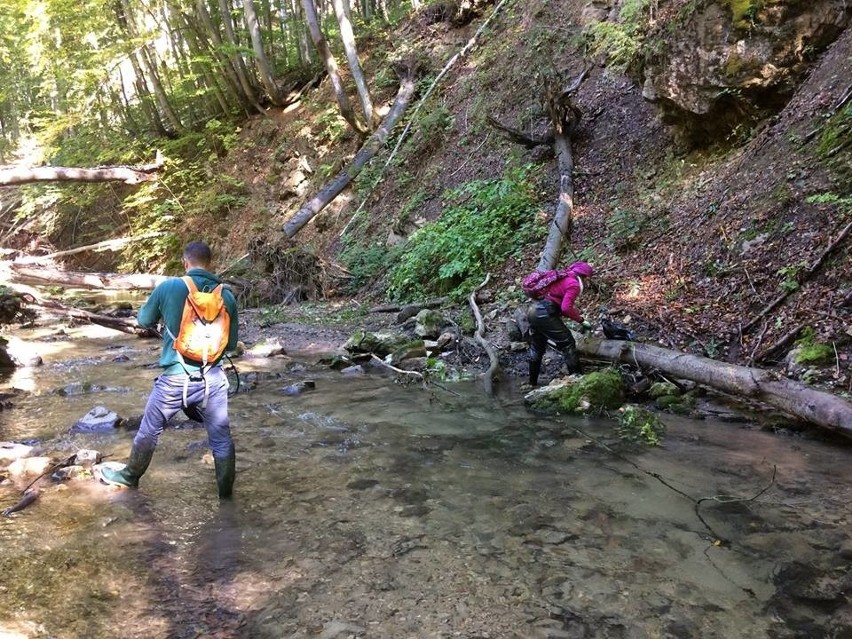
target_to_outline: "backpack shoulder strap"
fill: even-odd
[[[192,277],[188,275],[186,275],[181,278],[186,285],[188,289],[190,294],[197,292],[197,287]]]

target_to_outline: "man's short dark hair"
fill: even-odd
[[[202,241],[193,241],[186,245],[183,252],[183,256],[191,265],[207,266],[212,262],[212,253],[209,245]]]

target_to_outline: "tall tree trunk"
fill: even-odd
[[[184,15],[183,20],[186,26],[185,37],[195,73],[204,79],[204,84],[213,95],[218,104],[221,115],[230,115],[238,108],[242,108],[242,102],[240,98],[238,87],[230,86],[226,77],[224,81],[225,86],[215,77],[208,61],[209,57],[208,52],[204,50],[199,42],[198,36],[191,24],[188,16]],[[225,67],[230,68],[229,62],[225,59]]]
[[[366,125],[359,120],[353,110],[344,89],[336,61],[321,30],[314,0],[302,0],[306,19],[312,39],[316,48],[324,62],[332,84],[335,95],[341,114],[354,130],[363,136],[369,133]]]
[[[297,22],[300,26],[297,33],[299,61],[302,66],[311,66],[313,59],[312,54],[312,50],[309,33],[310,29],[304,16],[304,8],[301,2],[297,0],[291,0],[292,4],[293,14],[300,18]]]
[[[133,83],[141,108],[153,129],[162,137],[171,137],[165,126],[155,105],[154,100],[147,85],[144,74],[135,51],[130,48],[128,52],[128,58],[134,73]],[[128,42],[133,41],[133,35],[125,9],[125,3],[120,0],[116,0],[114,7],[117,21]],[[122,81],[122,91],[125,85]]]
[[[261,37],[260,28],[254,3],[254,0],[243,0],[243,4],[246,22],[256,59],[256,63],[261,82],[266,90],[272,103],[277,106],[281,106],[283,102],[278,88],[274,79],[271,67],[268,61]]]
[[[372,129],[374,124],[374,110],[365,78],[358,58],[354,34],[349,17],[349,0],[332,0],[333,5],[341,33],[341,37],[349,66],[356,86],[367,125]]]
[[[230,7],[227,0],[220,0],[218,2],[225,38],[231,49],[230,58],[238,76],[240,83],[247,95],[252,96],[256,96],[256,92],[254,88],[254,84],[249,77],[245,63],[242,56],[238,51],[239,44],[236,37]]]
[[[147,45],[142,43],[134,53],[132,57],[137,59],[138,63],[135,68],[139,70],[140,64],[145,73],[141,69],[137,72],[151,82],[153,93],[160,110],[172,127],[174,134],[183,132],[184,128],[177,115],[171,107],[155,66],[150,57]],[[138,32],[134,22],[129,0],[120,0],[124,28],[133,41],[138,39]]]
[[[199,42],[211,50],[224,74],[228,85],[237,102],[241,104],[247,115],[252,107],[260,113],[264,113],[263,109],[257,102],[254,90],[239,74],[233,56],[225,55],[225,47],[220,34],[210,15],[205,4],[205,0],[196,0],[195,8],[197,17],[203,29],[197,29]]]

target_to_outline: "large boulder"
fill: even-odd
[[[661,0],[658,5],[656,26],[645,35],[641,65],[644,98],[659,104],[666,121],[678,125],[692,141],[708,141],[725,136],[742,124],[750,125],[758,119],[778,111],[784,106],[820,51],[828,47],[850,22],[850,5],[844,0],[707,0],[685,4],[670,0]]]
[[[414,330],[415,334],[422,338],[436,338],[441,334],[441,330],[445,322],[444,316],[438,311],[431,309],[422,309],[416,316],[416,324]]]
[[[411,338],[405,334],[391,331],[380,331],[372,332],[361,329],[357,329],[343,347],[348,353],[371,353],[381,356],[385,356],[405,348],[412,342]]]

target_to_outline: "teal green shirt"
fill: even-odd
[[[184,280],[176,277],[164,281],[159,284],[139,311],[137,321],[141,327],[155,329],[161,320],[168,330],[162,329],[163,344],[159,362],[164,375],[184,374],[185,370],[181,365],[174,347],[174,337],[178,334],[188,290]],[[238,320],[237,303],[233,293],[227,288],[223,288],[223,297],[225,305],[230,317],[230,330],[226,352],[234,350],[237,346],[238,334]],[[187,275],[191,276],[200,291],[211,291],[222,282],[217,276],[199,267],[193,267],[187,271]],[[186,371],[195,372],[201,367],[187,362]],[[212,364],[217,365],[221,358]]]

